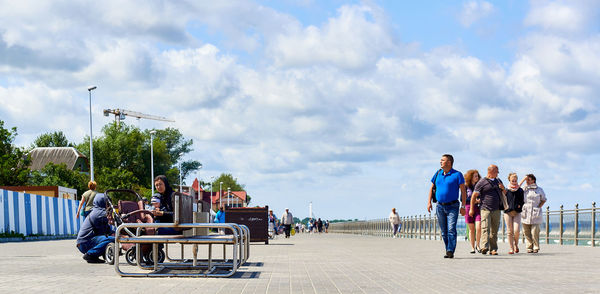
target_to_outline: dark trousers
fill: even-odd
[[[289,238],[290,236],[291,228],[291,224],[284,224],[284,227],[286,238]]]

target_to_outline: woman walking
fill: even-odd
[[[524,191],[518,184],[518,178],[516,173],[510,173],[508,176],[509,183],[508,188],[506,191],[506,197],[508,206],[504,212],[504,216],[510,248],[509,254],[519,253],[518,243],[519,241],[519,233],[521,221],[521,214],[524,203]]]
[[[479,202],[478,198],[475,203],[478,203],[473,207],[474,215],[470,216],[469,212],[471,208],[471,195],[473,194],[474,188],[477,183],[481,178],[479,172],[476,170],[468,170],[465,175],[465,179],[467,194],[465,209],[467,213],[465,213],[465,221],[468,227],[469,231],[469,238],[472,250],[469,252],[473,254],[480,251],[479,247],[479,243],[481,238],[481,220],[480,209],[478,204]]]
[[[82,198],[79,204],[76,217],[78,219],[80,215],[82,215],[84,220],[89,215],[92,210],[95,196],[96,196],[97,192],[96,190],[97,184],[95,181],[90,181],[89,180],[88,185],[89,190],[84,193],[83,192]],[[82,210],[83,207],[83,212]]]
[[[540,225],[543,221],[542,213],[542,208],[547,199],[543,189],[537,185],[536,178],[533,174],[529,174],[520,182],[526,181],[526,185],[524,189],[524,203],[521,217],[522,217],[523,230],[527,240],[527,253],[538,253],[539,249],[539,241]]]
[[[393,238],[396,238],[399,229],[400,223],[400,218],[395,208],[393,208],[389,216],[389,220],[392,228],[393,234]]]

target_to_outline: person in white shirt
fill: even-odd
[[[547,200],[545,193],[541,187],[537,186],[536,177],[532,174],[527,174],[520,184],[521,186],[525,180],[527,185],[523,188],[524,194],[524,203],[521,215],[521,219],[523,230],[527,240],[527,253],[538,253],[540,248],[539,243],[540,224],[543,222],[542,209],[543,206]]]
[[[285,211],[282,216],[281,220],[284,226],[284,227],[286,238],[290,238],[291,226],[293,222],[293,216],[291,212],[289,212],[289,208],[286,208]]]
[[[400,223],[400,218],[395,208],[393,208],[389,216],[389,220],[392,227],[393,233],[393,238],[396,238],[399,229]]]

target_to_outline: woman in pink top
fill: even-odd
[[[469,215],[470,208],[471,196],[474,190],[474,187],[481,178],[479,172],[476,170],[469,170],[465,175],[465,181],[467,193],[467,197],[465,207],[466,212],[465,215],[465,221],[468,227],[469,231],[469,237],[472,249],[470,253],[474,254],[476,251],[479,252],[479,244],[481,236],[481,219],[479,206],[474,207],[474,215],[472,216]],[[475,203],[479,203],[478,198]]]

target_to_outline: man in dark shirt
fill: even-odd
[[[486,177],[481,179],[475,186],[471,199],[471,208],[469,213],[472,217],[474,213],[473,207],[478,196],[480,198],[481,218],[482,236],[481,234],[482,247],[481,252],[486,255],[489,250],[490,255],[497,255],[498,246],[497,243],[497,234],[500,222],[501,210],[500,212],[501,193],[505,193],[505,188],[501,180],[497,178],[499,171],[497,165],[490,165],[488,168],[488,172]]]

